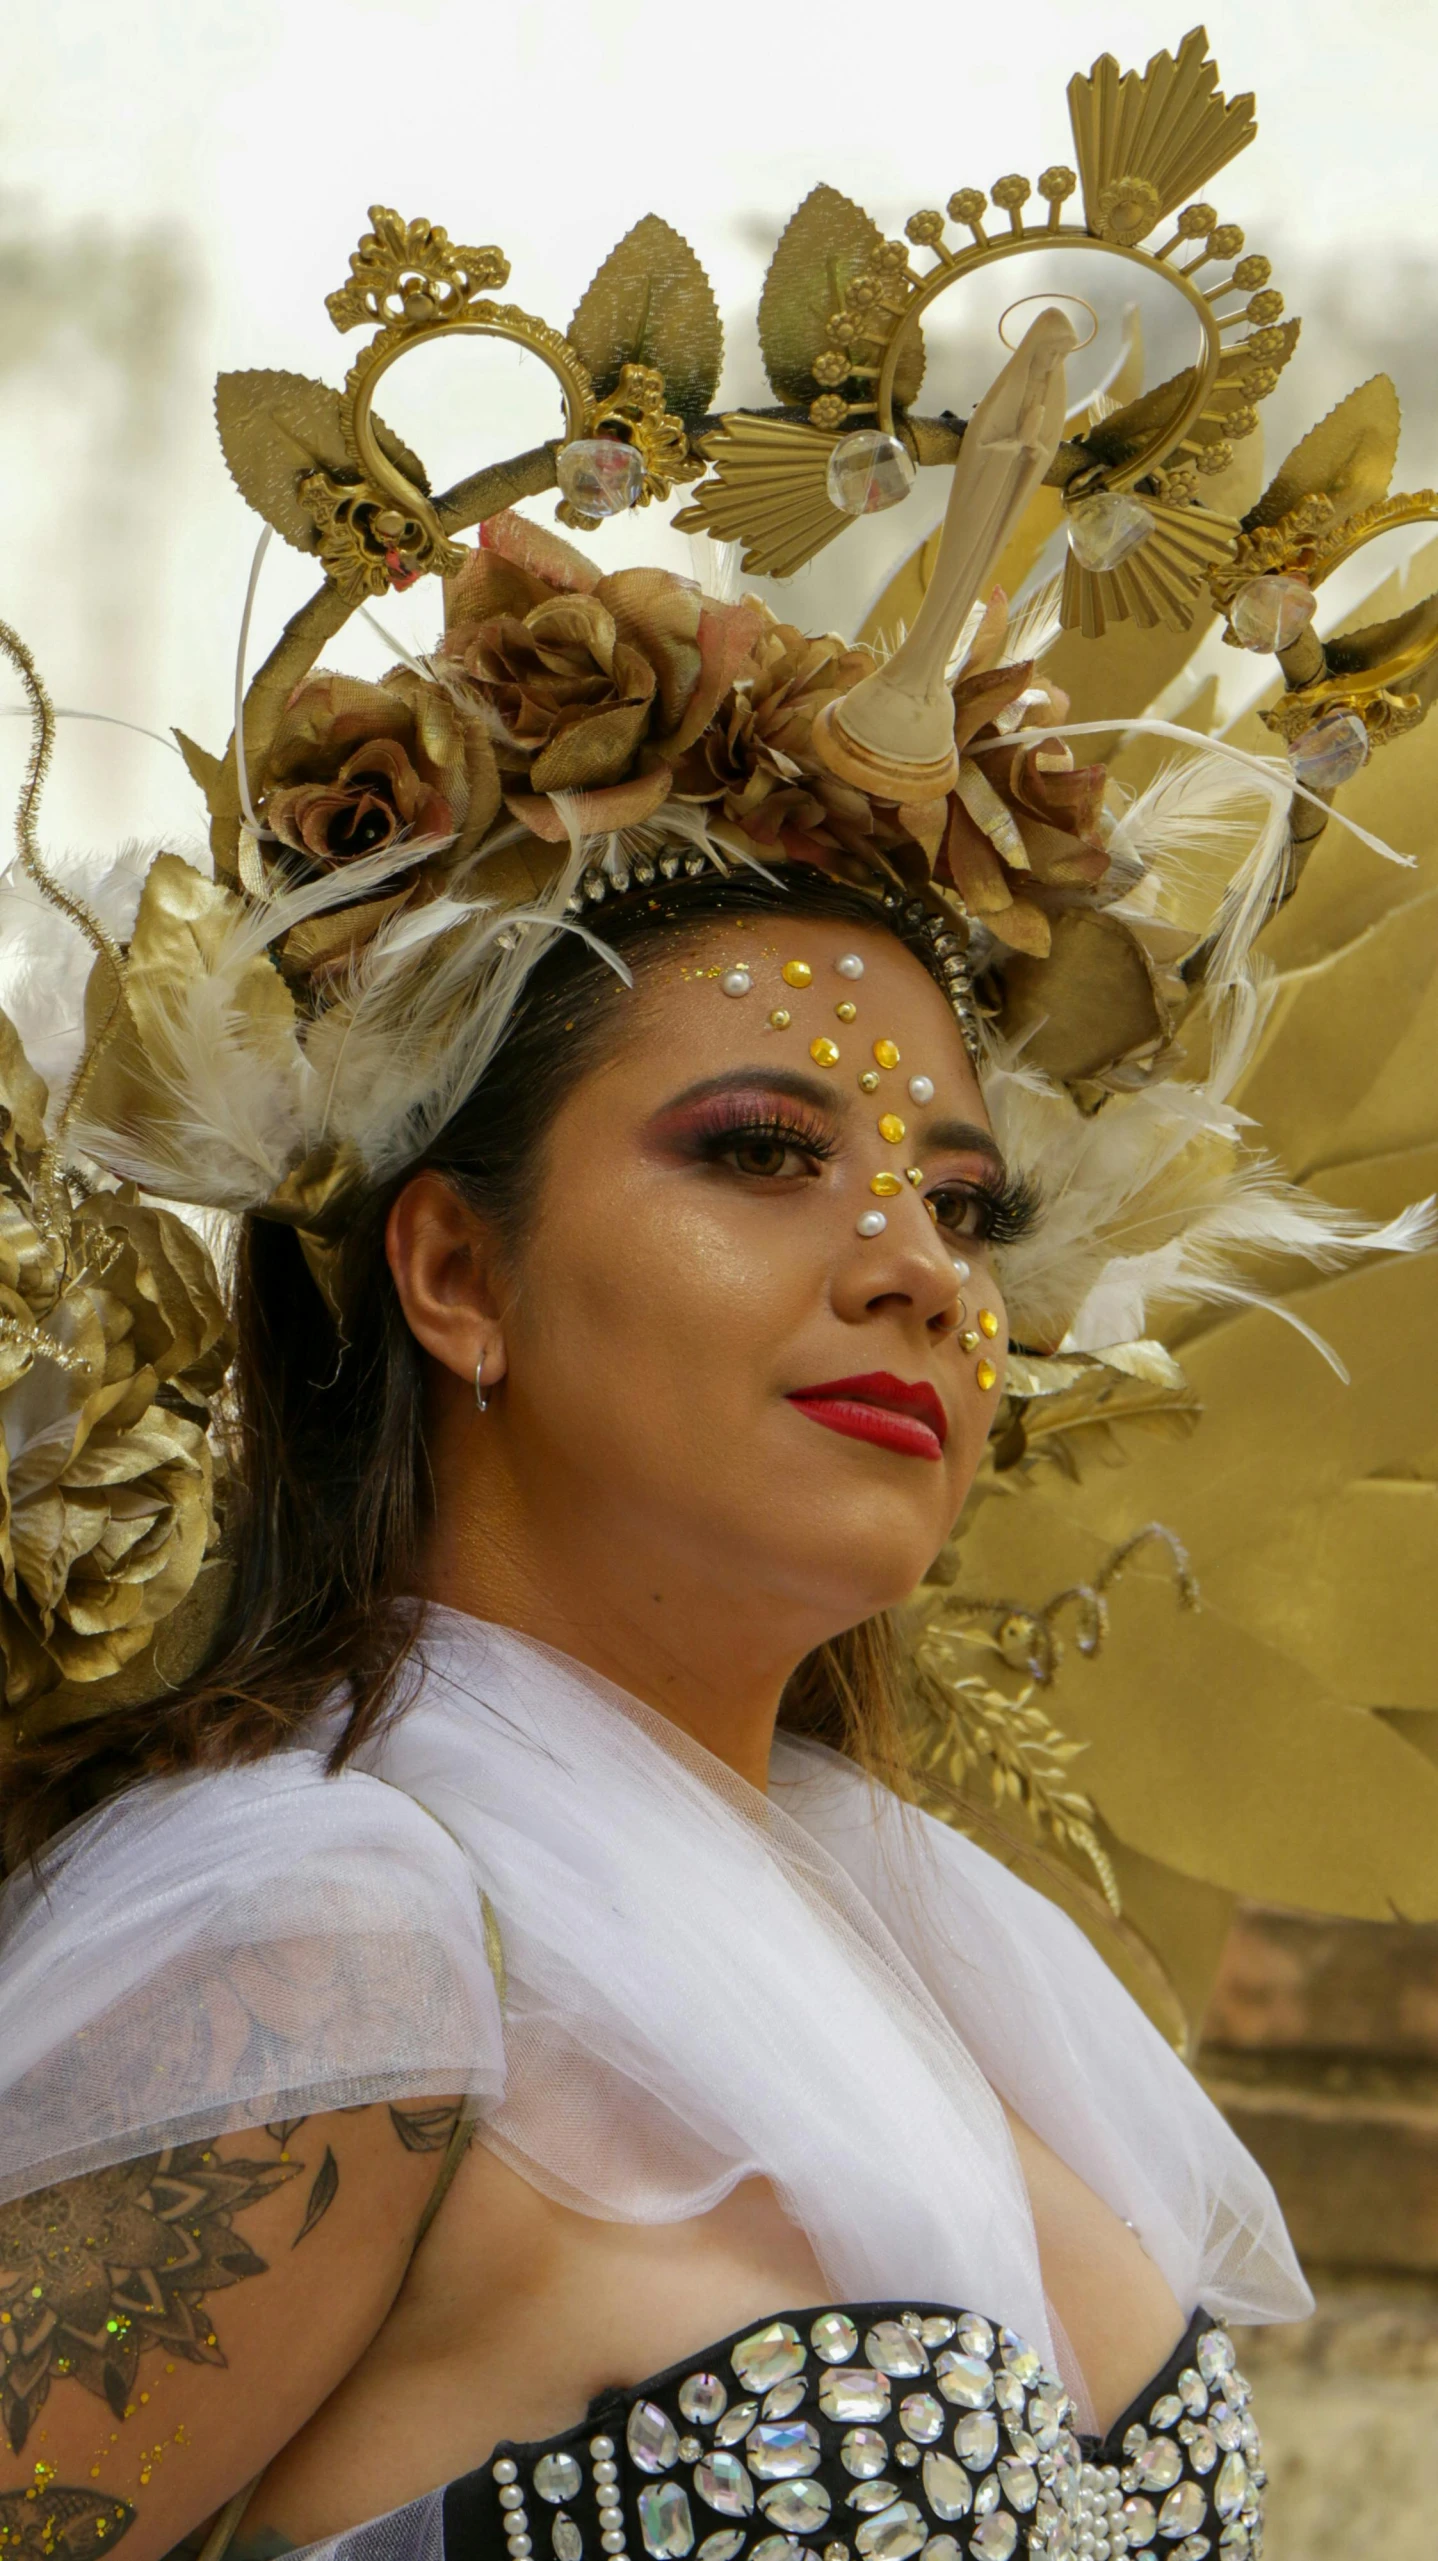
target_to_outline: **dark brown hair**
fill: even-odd
[[[7,1746],[0,1772],[0,1843],[8,1867],[32,1855],[63,1823],[141,1777],[262,1757],[296,1734],[325,1698],[347,1693],[351,1709],[332,1759],[337,1767],[407,1698],[421,1607],[408,1599],[430,1491],[423,1425],[424,1356],[404,1320],[384,1252],[385,1221],[397,1191],[422,1168],[440,1172],[492,1221],[511,1250],[522,1247],[536,1164],[558,1106],[624,1028],[619,983],[609,963],[576,935],[562,934],[532,972],[500,1048],[477,1086],[422,1158],[365,1205],[344,1242],[339,1292],[347,1317],[341,1337],[291,1228],[254,1217],[241,1222],[232,1271],[237,1344],[229,1418],[227,1549],[234,1577],[224,1622],[206,1670],[173,1697]],[[613,952],[639,967],[689,929],[744,914],[887,925],[934,970],[913,909],[893,910],[814,871],[790,872],[784,885],[759,876],[682,878],[590,919]],[[900,1778],[897,1647],[887,1619],[875,1618],[824,1644],[799,1667],[784,1696],[783,1723],[830,1741],[890,1783]]]

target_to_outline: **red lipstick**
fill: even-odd
[[[938,1461],[947,1436],[948,1422],[944,1407],[934,1388],[926,1382],[910,1384],[888,1373],[878,1372],[845,1378],[791,1393],[787,1401],[830,1430],[911,1456]]]

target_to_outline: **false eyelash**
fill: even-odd
[[[778,1143],[796,1148],[823,1162],[835,1155],[838,1140],[815,1120],[773,1111],[759,1114],[741,1101],[737,1109],[721,1097],[707,1111],[699,1135],[704,1154],[715,1157],[740,1141]]]
[[[1011,1245],[1027,1237],[1034,1231],[1042,1216],[1043,1204],[1039,1185],[1030,1174],[1007,1171],[992,1184],[980,1184],[976,1189],[982,1208],[984,1241],[1000,1246]]]

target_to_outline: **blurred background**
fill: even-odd
[[[954,0],[879,11],[866,0],[727,0],[706,10],[652,0],[561,0],[481,9],[447,0],[156,0],[63,0],[8,15],[0,125],[0,484],[8,488],[0,609],[28,638],[66,722],[45,816],[48,842],[101,863],[119,839],[198,843],[204,814],[167,735],[173,723],[217,751],[230,729],[239,623],[258,527],[230,485],[212,428],[211,385],[219,368],[287,367],[339,381],[350,357],[323,310],[377,201],[508,251],[511,298],[562,327],[603,253],[645,212],[663,213],[700,251],[726,315],[721,402],[764,398],[752,313],[772,243],[803,194],[821,178],[859,199],[891,235],[914,208],[1071,155],[1063,88],[1104,49],[1135,66],[1186,32],[1185,0],[1030,0],[1001,8]],[[1229,1931],[1200,2066],[1278,2183],[1320,2299],[1311,2325],[1246,2343],[1274,2465],[1269,2561],[1431,2561],[1438,2538],[1438,1926],[1325,1919],[1244,1903]],[[1226,92],[1257,91],[1260,139],[1210,190],[1306,323],[1297,355],[1262,414],[1270,466],[1335,399],[1378,368],[1393,374],[1405,414],[1395,487],[1438,483],[1438,262],[1432,251],[1438,0],[1214,1],[1205,19]],[[410,361],[383,406],[439,485],[557,431],[551,377],[515,351],[470,340]],[[927,474],[906,506],[866,522],[781,592],[793,620],[854,628],[943,504],[942,474]],[[932,328],[924,407],[965,409],[995,365],[994,312],[976,299]],[[312,566],[276,542],[258,589],[251,664],[314,582]],[[688,544],[651,515],[604,532],[606,561],[646,556],[692,572]],[[437,599],[424,585],[380,608],[387,630],[411,647],[431,640]],[[1238,719],[1268,668],[1213,647],[1222,719]],[[9,800],[24,757],[24,722],[0,719],[0,787]],[[335,655],[369,673],[387,663],[382,639],[355,625]],[[1117,303],[1089,360],[1096,383],[1120,341]],[[1335,580],[1320,628],[1351,601]]]

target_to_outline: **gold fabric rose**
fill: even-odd
[[[264,821],[283,842],[325,870],[398,844],[433,840],[449,869],[476,844],[499,808],[499,777],[484,726],[445,687],[403,666],[378,683],[322,671],[296,689],[277,732],[261,782],[260,806]]]
[[[674,767],[711,720],[760,624],[757,607],[713,604],[693,585],[666,572],[638,568],[603,577],[581,552],[512,514],[485,523],[480,547],[446,590],[446,632],[441,655],[487,718],[509,810],[548,842],[562,842],[567,831],[550,795],[571,792],[583,798],[582,824],[590,834],[618,831],[651,818],[673,789]]]
[[[98,1194],[75,1206],[47,1174],[33,1111],[15,1065],[13,1031],[0,1017],[0,1700],[12,1713],[60,1684],[101,1680],[144,1650],[155,1627],[184,1601],[217,1534],[206,1404],[220,1385],[230,1346],[209,1256],[195,1234],[173,1215],[141,1205],[132,1193]]]

